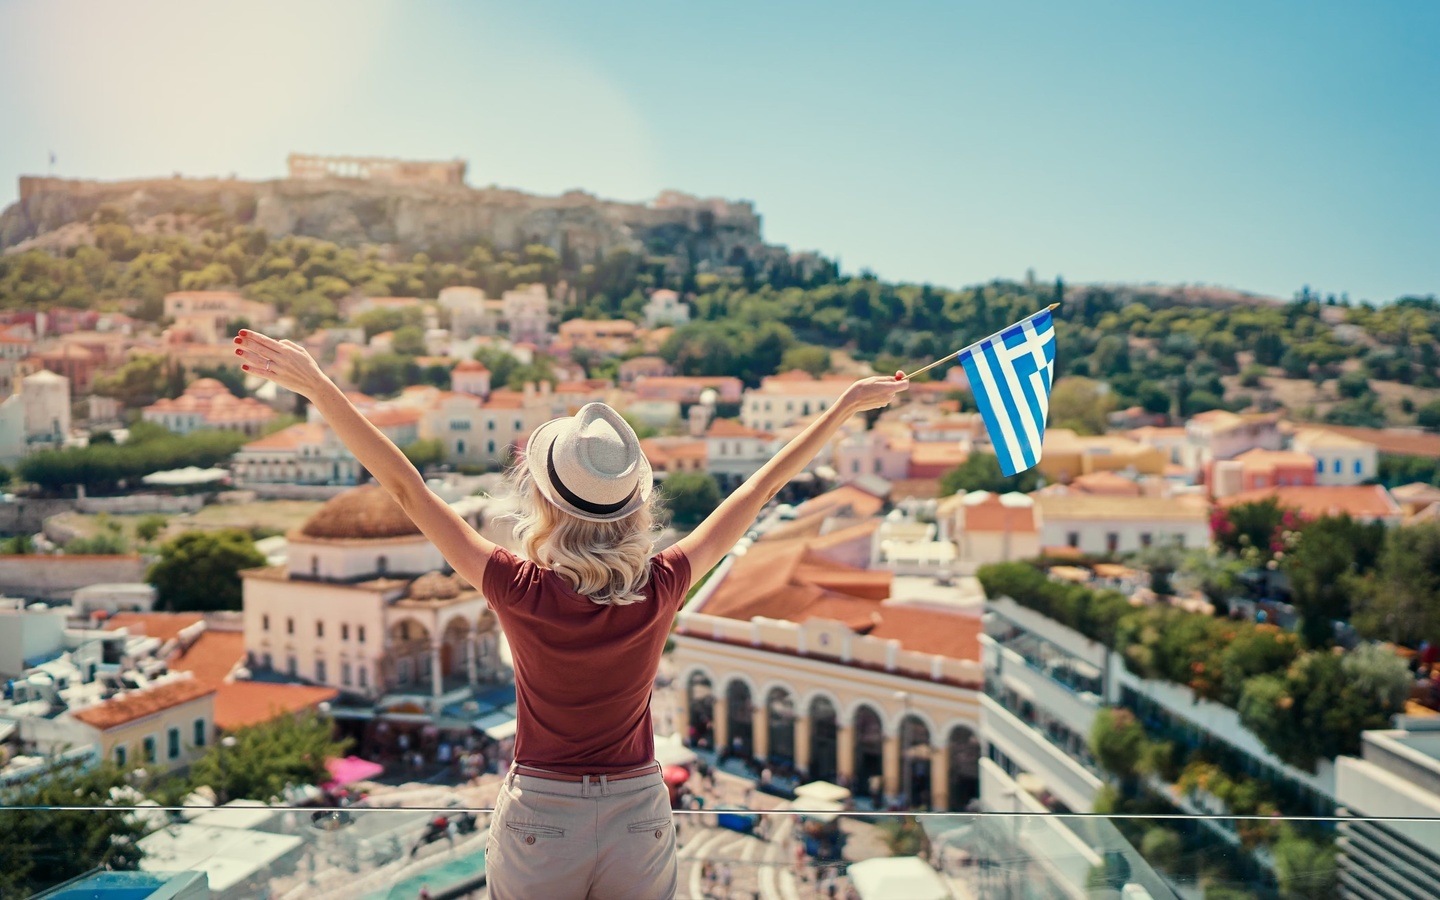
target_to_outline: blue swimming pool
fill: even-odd
[[[361,900],[412,900],[417,897],[422,886],[426,886],[434,897],[438,897],[455,888],[477,885],[482,882],[485,871],[485,853],[481,850],[476,852],[457,857],[435,866],[417,872],[385,889],[365,894]]]

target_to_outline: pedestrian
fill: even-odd
[[[431,900],[432,896],[428,888],[428,885],[422,883],[417,900]]]
[[[719,881],[724,897],[728,900],[732,881],[732,872],[728,862],[721,862],[719,869]]]
[[[704,887],[704,895],[709,898],[712,894],[712,888],[715,878],[715,870],[713,864],[707,859],[702,865],[701,875]]]
[[[481,590],[510,643],[518,712],[512,759],[492,816],[486,858],[488,893],[492,900],[556,896],[675,896],[679,885],[673,821],[648,709],[664,646],[689,586],[727,556],[769,502],[831,441],[854,413],[886,407],[909,383],[905,378],[862,378],[732,493],[695,530],[652,557],[661,495],[632,426],[606,403],[588,403],[574,415],[551,419],[523,437],[524,453],[507,474],[513,500],[518,556],[480,535],[435,494],[399,448],[369,422],[301,345],[243,329],[235,339],[242,369],[302,396],[389,497],[374,501],[375,515],[407,517],[438,550],[460,578]],[[654,833],[653,844],[636,839]]]

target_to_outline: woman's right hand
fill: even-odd
[[[876,376],[858,380],[846,389],[840,400],[840,404],[852,412],[859,412],[883,407],[889,404],[897,394],[907,389],[910,385],[909,380],[883,376]]]
[[[273,381],[282,387],[313,400],[316,391],[329,381],[313,358],[301,345],[289,340],[277,340],[249,329],[242,329],[234,340],[237,355],[243,360],[242,369]]]

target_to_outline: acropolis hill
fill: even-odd
[[[765,245],[760,236],[761,221],[750,203],[698,198],[668,190],[648,204],[608,201],[577,190],[550,198],[497,187],[471,188],[464,183],[466,165],[463,161],[429,162],[375,158],[290,155],[288,178],[266,181],[175,178],[107,182],[34,176],[19,178],[19,201],[0,214],[0,249],[23,245],[58,250],[88,241],[86,224],[103,204],[119,205],[134,224],[180,215],[214,224],[227,222],[257,226],[275,236],[306,235],[351,245],[378,244],[412,248],[463,246],[483,241],[502,248],[536,241],[571,253],[584,262],[617,247],[688,257],[694,264],[735,265],[786,255],[783,249]]]

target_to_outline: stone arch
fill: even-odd
[[[777,683],[766,691],[764,701],[766,706],[767,738],[767,758],[776,765],[784,767],[794,767],[796,759],[795,736],[795,724],[799,711],[796,704],[795,693],[786,685]]]
[[[934,733],[916,713],[912,711],[902,718],[897,732],[901,767],[899,785],[903,806],[907,809],[928,809],[930,804],[931,748]]]
[[[940,733],[935,720],[925,711],[914,706],[914,699],[912,696],[910,705],[907,710],[903,705],[894,714],[886,724],[887,736],[900,736],[902,722],[908,717],[918,720],[932,736]]]
[[[686,693],[688,714],[687,735],[691,745],[706,748],[714,748],[715,739],[714,722],[715,681],[707,669],[703,667],[692,667],[683,675],[681,684]]]
[[[851,738],[854,748],[854,791],[857,796],[866,797],[877,807],[883,804],[884,746],[885,737],[884,718],[874,703],[864,702],[857,705],[851,718]]]
[[[473,631],[469,618],[462,614],[457,614],[442,622],[441,627],[441,637],[440,660],[441,666],[440,677],[453,676],[462,676],[467,677],[472,665],[471,655],[473,651],[471,639]]]
[[[945,751],[947,755],[948,771],[948,806],[951,811],[965,811],[979,796],[979,762],[982,752],[976,728],[968,723],[955,723],[947,730]]]
[[[753,729],[753,707],[756,697],[752,682],[746,677],[732,677],[727,682],[725,692],[729,745],[723,749],[724,753],[749,761],[754,755]]]
[[[838,774],[840,705],[828,691],[814,691],[803,708],[810,721],[809,779],[837,782]]]

